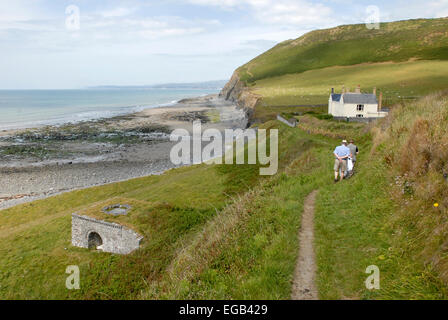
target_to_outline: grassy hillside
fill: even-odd
[[[433,92],[445,89],[448,83],[447,69],[448,51],[448,17],[438,19],[424,19],[401,21],[381,24],[379,30],[370,30],[364,24],[340,26],[335,28],[312,31],[297,39],[284,41],[236,70],[242,84],[257,97],[261,98],[255,108],[254,119],[273,119],[276,113],[265,109],[273,107],[306,105],[313,106],[327,104],[331,87],[340,92],[343,85],[352,90],[359,84],[365,92],[371,92],[374,86],[384,94],[384,106],[390,107],[404,100],[417,99]]]
[[[292,278],[299,247],[297,234],[300,224],[304,198],[313,190],[317,190],[315,241],[318,267],[317,280],[320,297],[328,299],[429,299],[443,299],[448,297],[446,248],[447,230],[447,143],[448,99],[446,95],[433,96],[395,108],[390,117],[371,125],[324,120],[308,115],[299,116],[299,128],[290,128],[277,121],[266,122],[262,127],[279,129],[281,170],[276,176],[259,180],[257,166],[230,166],[202,165],[172,170],[161,176],[150,177],[69,193],[2,211],[0,215],[0,298],[164,299],[169,298],[250,299],[286,299],[290,297]],[[133,226],[146,237],[141,249],[127,256],[121,256],[75,248],[70,245],[70,215],[74,211],[96,215],[102,206],[117,202],[131,203],[133,207],[129,217],[110,218]],[[332,182],[332,150],[342,138],[355,137],[361,150],[358,172],[352,179],[336,184]],[[65,290],[65,266],[74,264],[81,267],[81,291]],[[368,291],[365,287],[365,268],[376,264],[381,270],[381,291]]]
[[[255,112],[262,113],[265,106],[309,105],[327,104],[331,88],[335,88],[336,92],[341,92],[342,86],[353,91],[357,85],[361,85],[362,91],[372,93],[373,87],[377,87],[378,91],[382,91],[384,96],[383,105],[390,106],[404,100],[414,99],[448,87],[448,61],[413,61],[397,63],[390,62],[366,64],[350,66],[339,66],[331,67],[259,80],[250,90],[264,98]]]
[[[307,115],[299,116],[299,129],[292,129],[275,122],[268,123],[281,129],[281,136],[290,139],[293,135],[312,142],[312,147],[292,161],[282,174],[261,185],[208,222],[201,232],[195,235],[177,255],[165,276],[143,293],[142,298],[275,299],[289,299],[298,244],[296,238],[305,196],[314,189],[319,191],[316,206],[316,245],[318,268],[317,281],[320,299],[448,299],[448,289],[446,248],[447,230],[447,160],[446,123],[448,119],[448,95],[435,95],[396,107],[390,118],[369,125],[322,120]],[[341,138],[354,137],[361,150],[358,172],[352,179],[336,184],[332,184],[331,151]],[[380,268],[381,290],[368,291],[364,283],[368,275],[365,271],[371,264]]]
[[[172,170],[160,176],[152,176],[68,193],[1,211],[0,218],[0,297],[13,299],[49,298],[126,299],[138,297],[145,288],[163,275],[172,262],[177,251],[207,222],[235,201],[235,197],[248,191],[263,180],[259,175],[259,165],[208,165],[204,164]],[[132,226],[145,237],[142,248],[133,254],[126,256],[99,253],[71,246],[71,216],[73,212],[90,215]],[[279,166],[281,170],[300,154],[312,146],[312,142],[300,140],[299,136],[281,136]],[[69,265],[79,265],[81,273],[81,291],[69,291],[65,289],[65,268]],[[100,213],[100,208],[117,203],[129,203],[133,207],[128,217],[106,217]]]
[[[297,237],[305,197],[313,190],[317,190],[315,240],[318,267],[317,282],[320,297],[328,299],[448,299],[448,187],[448,93],[433,94],[421,99],[417,97],[448,87],[447,18],[382,24],[380,30],[367,30],[364,25],[348,26],[312,32],[301,38],[283,43],[242,67],[239,72],[255,92],[264,98],[254,112],[262,128],[279,130],[280,172],[272,178],[260,178],[258,165],[199,165],[172,170],[160,176],[152,176],[68,193],[0,211],[0,299],[40,298],[131,299],[201,298],[218,299],[289,299],[299,245]],[[100,208],[118,202],[131,204],[133,208],[128,217],[102,217],[132,226],[145,237],[140,249],[126,257],[71,247],[70,214],[76,212],[101,217]],[[348,123],[321,119],[311,112],[324,113],[325,107],[315,108],[309,105],[326,103],[330,87],[340,88],[343,83],[347,88],[360,84],[368,90],[375,86],[384,92],[388,103],[397,103],[388,117],[372,124]],[[334,185],[331,153],[342,138],[355,138],[361,150],[357,174],[349,180]],[[65,287],[65,267],[79,264],[81,271],[81,291],[68,291]],[[381,273],[381,291],[368,291],[365,287],[365,268],[377,264]],[[298,128],[292,128],[272,119],[278,112],[299,119]]]
[[[18,206],[1,212],[0,243],[0,284],[0,294],[2,298],[26,299],[37,298],[41,299],[80,298],[94,298],[98,299],[134,297],[144,286],[144,280],[149,281],[159,273],[168,262],[177,242],[199,225],[215,214],[217,208],[222,208],[228,199],[224,192],[228,186],[226,174],[222,174],[215,168],[202,166],[175,170],[161,176],[154,176],[106,186],[68,193],[44,200]],[[92,252],[71,246],[71,213],[76,212],[89,213],[106,205],[117,203],[123,201],[133,205],[130,221],[145,237],[143,249],[136,254],[124,257]],[[72,292],[65,289],[65,268],[69,265],[79,265],[81,272],[81,291]]]
[[[291,162],[282,174],[257,187],[248,195],[208,222],[202,232],[194,236],[184,249],[178,253],[166,275],[143,294],[143,298],[272,299],[289,299],[298,244],[296,238],[305,196],[314,189],[319,191],[316,206],[316,249],[318,265],[317,281],[320,299],[448,299],[448,288],[446,248],[447,230],[447,158],[446,123],[448,119],[448,95],[433,95],[418,101],[397,106],[390,118],[369,125],[322,120],[307,115],[299,116],[299,129],[292,129],[277,123],[283,137],[297,136],[301,139],[312,141],[311,148]],[[361,151],[357,176],[342,183],[332,184],[331,151],[341,138],[355,137]],[[368,291],[364,283],[367,277],[365,270],[371,264],[380,268],[381,290]]]
[[[448,27],[448,18],[440,19],[425,19],[401,21],[381,24],[379,30],[369,30],[364,24],[340,26],[336,28],[312,31],[297,39],[283,42],[243,66],[238,70],[242,81],[249,83],[262,79],[334,66],[345,66],[358,64],[390,61],[399,62],[407,61],[411,59],[428,60],[448,60],[448,35],[446,31]]]
[[[446,299],[448,294],[447,225],[448,204],[447,199],[447,161],[448,143],[446,138],[448,115],[448,98],[446,94],[435,94],[418,101],[401,105],[394,109],[391,115],[371,128],[372,141],[362,154],[358,176],[336,188],[329,186],[322,188],[318,198],[316,234],[319,265],[318,279],[321,297],[331,299],[350,298],[401,299]],[[364,270],[369,265],[377,265],[381,272],[381,290],[372,292],[361,289],[365,277]]]
[[[286,126],[276,121],[270,121],[263,126],[278,128],[282,143],[298,149],[288,161],[289,165],[279,174],[257,186],[237,200],[208,222],[202,230],[193,237],[177,255],[161,280],[153,284],[140,297],[147,299],[173,298],[188,299],[290,299],[292,278],[298,251],[297,231],[300,226],[304,198],[313,190],[326,182],[326,172],[330,163],[326,152],[335,143],[332,139],[316,137]]]

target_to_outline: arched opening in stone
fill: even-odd
[[[99,249],[98,247],[102,246],[103,242],[101,237],[98,233],[94,232],[91,232],[88,237],[88,245],[89,249]]]

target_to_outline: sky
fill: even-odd
[[[379,20],[383,22],[415,18],[434,18],[448,16],[448,0],[365,1],[333,0],[149,0],[69,0],[0,0],[0,89],[58,89],[105,85],[146,85],[179,82],[197,82],[228,79],[236,68],[284,40],[297,38],[312,30],[332,27],[343,24],[364,23]]]

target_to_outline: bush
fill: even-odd
[[[321,120],[332,120],[334,118],[333,115],[329,114],[320,114],[316,115],[317,118]]]
[[[405,239],[415,239],[406,246],[418,256],[423,258],[423,262],[433,266],[444,283],[448,284],[448,263],[446,234],[448,234],[448,224],[446,219],[448,212],[448,191],[446,178],[448,171],[448,143],[447,132],[448,110],[448,92],[428,96],[416,102],[409,102],[395,108],[387,118],[379,122],[374,129],[374,146],[373,153],[384,158],[394,176],[396,188],[391,190],[391,194],[395,202],[400,204],[401,210],[394,214],[396,221],[394,225],[398,233],[403,235],[402,243],[407,243]]]

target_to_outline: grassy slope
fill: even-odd
[[[447,171],[446,155],[438,145],[447,146],[445,135],[448,105],[446,98],[438,99],[429,98],[431,102],[416,102],[396,109],[390,119],[373,125],[320,120],[309,116],[299,117],[299,129],[291,129],[279,124],[282,139],[296,139],[309,142],[311,149],[298,155],[281,174],[247,194],[247,200],[241,199],[208,222],[201,233],[197,233],[177,255],[164,278],[143,293],[142,298],[275,299],[289,299],[293,272],[298,251],[297,235],[305,196],[314,189],[319,190],[316,206],[316,247],[318,267],[317,282],[321,299],[446,299],[448,295],[446,276],[446,207],[446,182],[439,182],[444,167]],[[407,172],[412,187],[416,190],[409,195],[408,184],[397,183],[396,175],[405,173],[400,171],[409,147],[407,142],[416,139],[412,129],[422,116],[436,124],[432,131],[436,139],[422,144],[428,147],[415,151],[415,159],[420,159],[430,149],[442,154],[429,157],[436,165],[427,165],[431,182],[424,173],[413,177]],[[360,147],[361,153],[357,175],[350,180],[337,184],[332,184],[331,151],[341,137],[354,137]],[[371,265],[379,266],[381,274],[381,290],[371,292],[365,288],[366,268]],[[436,201],[441,205],[436,209],[431,205]],[[401,155],[391,160],[391,154]]]
[[[351,180],[338,186],[326,186],[322,188],[317,201],[316,224],[316,239],[319,269],[318,281],[321,297],[330,299],[351,298],[396,299],[446,299],[448,295],[446,239],[448,233],[447,214],[447,182],[444,176],[448,171],[446,134],[448,117],[448,97],[436,94],[395,108],[390,116],[371,128],[372,137],[363,148],[357,175]],[[367,276],[364,272],[368,265],[377,265],[381,272],[381,290],[372,292],[365,290],[363,283]],[[434,203],[440,204],[436,209]]]
[[[432,180],[428,181],[425,173],[409,178],[414,192],[401,194],[403,184],[394,185],[396,174],[404,175],[408,161],[403,150],[410,147],[404,142],[415,139],[415,123],[424,118],[440,122],[431,131],[434,139],[425,144],[433,147],[446,145],[444,121],[448,120],[446,99],[437,99],[423,105],[409,105],[395,110],[392,118],[373,126],[322,120],[307,116],[299,117],[300,128],[290,128],[276,121],[267,122],[263,127],[280,129],[281,173],[269,179],[257,180],[257,166],[197,166],[173,170],[163,176],[137,179],[122,183],[74,192],[16,207],[1,213],[0,245],[1,261],[0,294],[2,298],[89,298],[96,299],[119,298],[181,298],[288,299],[298,246],[297,236],[304,199],[311,190],[319,189],[316,207],[316,247],[318,263],[318,285],[321,298],[335,299],[340,298],[447,298],[445,246],[446,193],[437,171],[447,167],[441,162],[445,155],[431,157],[434,164],[426,166]],[[92,252],[70,246],[70,213],[79,210],[91,213],[106,204],[126,201],[134,206],[131,216],[120,222],[133,224],[146,237],[142,248],[128,257]],[[362,152],[357,176],[336,186],[332,182],[332,159],[329,154],[341,137],[356,137]],[[77,263],[81,268],[81,291],[70,292],[65,289],[65,266]],[[381,290],[372,292],[365,289],[365,267],[376,264],[381,270]],[[416,150],[419,161],[424,161],[425,150]],[[436,210],[430,205],[438,198],[441,206]],[[436,186],[428,199],[428,183]],[[429,103],[437,114],[428,112]],[[234,194],[230,200],[226,194]]]
[[[31,203],[18,206],[1,212],[0,243],[0,284],[0,294],[2,298],[62,298],[83,296],[87,298],[132,297],[137,289],[142,286],[142,275],[151,278],[165,264],[176,241],[210,216],[215,214],[215,207],[223,207],[227,197],[222,193],[226,188],[225,176],[210,167],[201,166],[170,171],[163,176],[157,176],[73,192]],[[145,237],[145,249],[137,254],[126,257],[99,254],[71,247],[70,243],[71,229],[70,231],[71,212],[86,211],[89,207],[117,203],[117,198],[129,200],[134,206],[132,217],[137,223],[137,228]],[[68,292],[65,288],[65,267],[73,264],[79,264],[81,270],[82,288],[81,292]],[[144,258],[149,254],[153,256],[151,260]]]
[[[421,247],[425,246],[424,240],[414,236],[402,241],[395,241],[394,236],[400,227],[392,224],[395,214],[400,211],[399,204],[390,197],[390,185],[391,178],[383,162],[377,158],[368,159],[369,154],[365,154],[360,160],[359,174],[351,180],[339,186],[329,186],[321,188],[316,207],[316,240],[318,267],[318,285],[320,298],[325,299],[439,299],[448,297],[447,288],[430,266],[426,267],[416,252],[409,252],[409,244],[418,242]],[[364,283],[368,275],[365,271],[369,265],[379,266],[381,291],[370,291],[366,289]]]
[[[355,133],[331,122],[323,122],[311,117],[301,118],[301,127],[311,133],[341,138],[355,135],[363,144],[362,149],[368,152],[362,160],[358,177],[340,186],[326,185],[321,188],[317,203],[316,240],[319,264],[318,284],[321,298],[447,298],[448,263],[446,257],[446,181],[442,174],[447,174],[446,157],[447,144],[443,138],[446,133],[446,99],[427,98],[430,100],[406,103],[395,111],[388,123],[372,129],[375,147],[370,155],[371,137],[358,128]],[[307,108],[275,107],[289,105],[313,105],[326,103],[330,87],[340,90],[341,85],[352,88],[358,84],[369,91],[375,86],[385,94],[385,105],[390,106],[406,97],[422,96],[446,88],[448,79],[446,71],[447,47],[446,19],[404,21],[382,25],[379,31],[368,30],[363,25],[342,27],[312,32],[296,40],[286,41],[253,60],[238,70],[241,77],[255,92],[264,98],[255,111],[255,115],[265,120],[282,112],[292,113]],[[363,271],[371,264],[379,265],[382,274],[382,291],[368,292],[363,283],[367,276]],[[434,202],[443,203],[437,208],[432,207]]]
[[[448,118],[446,98],[433,97],[423,102],[408,104],[395,110],[392,116],[372,128],[361,125],[324,121],[308,116],[299,117],[301,129],[291,129],[277,122],[269,122],[264,126],[280,128],[281,167],[285,171],[270,180],[258,180],[258,166],[197,166],[173,170],[161,176],[143,178],[66,194],[9,209],[0,213],[0,298],[89,298],[96,299],[119,298],[288,298],[298,245],[296,236],[304,198],[311,189],[319,189],[316,217],[316,242],[319,268],[318,281],[321,298],[447,298],[446,219],[446,182],[442,173],[448,173],[446,131]],[[448,23],[446,19],[401,22],[383,25],[380,31],[367,31],[355,25],[312,33],[299,40],[283,43],[240,70],[248,81],[257,80],[255,90],[264,90],[270,104],[299,104],[290,95],[305,94],[322,99],[325,85],[341,85],[341,74],[351,79],[345,85],[384,86],[394,95],[419,95],[445,84],[446,65],[445,61],[416,61],[390,64],[377,64],[382,61],[407,61],[411,58],[433,60],[446,58],[446,33],[438,31]],[[121,222],[133,225],[145,238],[142,249],[128,256],[116,256],[70,247],[70,214],[75,211],[94,213],[102,206],[117,202],[131,202],[134,207],[131,216]],[[352,180],[336,185],[331,184],[331,150],[341,137],[356,137],[363,151],[359,172]],[[370,292],[364,288],[365,268],[372,264],[380,266],[382,291]],[[70,292],[65,289],[65,267],[77,263],[81,268],[81,291]],[[296,109],[271,107],[255,111],[264,121],[278,112],[291,112]],[[352,67],[333,67],[368,62],[378,63]],[[409,77],[419,72],[419,82]],[[347,49],[363,47],[350,53],[346,55]],[[277,91],[278,82],[287,92]],[[436,210],[432,205],[436,200],[441,204]],[[387,82],[385,74],[395,82]],[[307,90],[294,88],[299,84]],[[285,75],[310,70],[301,74]]]
[[[320,297],[326,299],[448,299],[446,239],[448,233],[446,181],[442,173],[448,173],[446,130],[448,103],[446,96],[433,96],[417,102],[412,102],[395,109],[390,118],[376,124],[367,126],[320,120],[307,116],[299,117],[301,130],[284,128],[281,135],[287,137],[292,135],[313,141],[312,149],[296,158],[281,176],[276,178],[237,209],[249,212],[241,217],[239,224],[204,248],[200,245],[202,237],[186,252],[179,253],[177,260],[193,261],[204,256],[212,256],[186,277],[180,270],[187,265],[180,262],[178,268],[173,268],[165,283],[144,297],[275,299],[289,299],[291,279],[298,247],[296,239],[304,197],[313,189],[319,189],[316,207],[316,245],[318,268],[317,279]],[[336,185],[331,182],[331,158],[328,153],[340,137],[354,137],[362,150],[357,175],[352,179]],[[379,266],[381,274],[381,290],[371,292],[365,288],[366,268],[371,265]],[[432,207],[435,202],[440,203],[438,208]]]
[[[379,30],[368,30],[364,24],[341,26],[330,29],[313,31],[295,40],[289,40],[282,43],[254,59],[239,69],[240,78],[249,83],[267,78],[333,66],[345,66],[369,62],[406,61],[412,58],[423,60],[439,59],[443,60],[448,59],[448,38],[446,32],[448,25],[448,18],[430,19],[411,20],[388,23],[382,23]]]
[[[202,232],[195,235],[183,250],[179,251],[165,277],[158,283],[153,285],[143,294],[142,298],[236,299],[288,299],[290,295],[292,276],[298,252],[297,230],[299,229],[304,197],[325,181],[325,173],[331,164],[326,151],[335,143],[332,139],[314,137],[296,129],[292,129],[273,120],[263,125],[279,127],[280,135],[280,145],[297,146],[295,151],[291,153],[289,164],[282,173],[266,181],[249,192],[207,223]]]
[[[33,202],[2,211],[0,215],[0,297],[5,298],[136,298],[148,284],[160,278],[170,264],[176,252],[203,224],[225,208],[227,204],[234,202],[234,197],[259,183],[260,177],[257,165],[200,165],[170,171],[162,176],[154,176],[68,193],[47,199]],[[120,222],[132,226],[146,237],[142,248],[135,253],[127,256],[119,256],[92,252],[70,246],[70,229],[71,213],[75,212],[100,217],[100,207],[117,203],[131,203],[133,209],[128,217],[101,217],[107,220]],[[301,152],[310,147],[301,143],[295,138],[280,145],[280,168],[284,167]],[[65,289],[65,267],[73,264],[81,266],[81,291],[72,292]]]
[[[340,92],[343,85],[353,90],[359,84],[364,92],[372,92],[373,87],[377,87],[378,91],[382,91],[384,96],[383,105],[390,106],[407,98],[420,97],[448,87],[448,61],[412,61],[414,62],[366,64],[342,67],[338,66],[275,77],[257,81],[252,90],[263,98],[262,102],[256,111],[261,114],[266,106],[299,105],[310,105],[327,104],[331,88],[335,88],[336,92]]]
[[[445,88],[447,84],[448,36],[448,18],[424,19],[382,23],[379,30],[368,30],[364,24],[340,26],[330,29],[312,31],[297,39],[283,42],[244,65],[237,70],[241,80],[256,94],[262,98],[256,108],[254,118],[266,120],[276,112],[267,110],[273,106],[312,105],[327,104],[330,90],[333,86],[339,93],[343,85],[352,89],[359,83],[365,91],[371,91],[374,86],[384,93],[384,106],[391,106],[405,98],[420,97]]]

